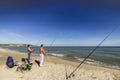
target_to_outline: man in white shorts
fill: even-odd
[[[44,54],[46,54],[48,52],[44,50],[43,45],[44,44],[41,44],[40,48],[39,52],[40,50],[40,62],[39,66],[42,66],[44,61]]]

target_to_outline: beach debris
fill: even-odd
[[[39,60],[35,60],[35,61],[40,68],[40,61]]]
[[[22,72],[27,70],[31,70],[33,63],[26,63],[26,59],[24,58],[21,59],[21,60],[23,63],[17,67],[16,71],[18,71]]]

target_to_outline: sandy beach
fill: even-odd
[[[18,71],[16,71],[17,66],[16,66],[12,68],[7,68],[5,64],[5,62],[7,58],[9,55],[13,57],[14,59],[14,61],[18,61],[19,64],[21,64],[21,58],[27,58],[27,54],[19,52],[9,50],[5,49],[0,49],[0,78],[1,78],[0,80],[66,80],[66,71],[69,75],[76,67],[79,63],[65,60],[55,57],[51,56],[45,56],[45,61],[43,66],[41,67],[40,67],[36,64],[34,60],[39,60],[39,56],[31,56],[31,61],[33,64],[32,69],[29,71],[25,71],[22,73]],[[69,80],[120,80],[120,72],[119,70],[111,69],[106,68],[102,67],[95,66],[83,64],[75,73],[75,77],[71,77],[71,79]],[[66,66],[66,70],[65,69]]]

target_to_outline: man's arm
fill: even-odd
[[[34,51],[29,47],[28,50],[30,52]]]

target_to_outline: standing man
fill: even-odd
[[[28,63],[30,63],[30,59],[32,51],[33,53],[33,49],[31,49],[31,47],[28,43],[27,47],[28,55]]]
[[[44,50],[43,45],[44,44],[41,44],[40,48],[39,52],[40,50],[40,62],[39,66],[42,66],[44,61],[44,54],[46,54],[48,52]]]

